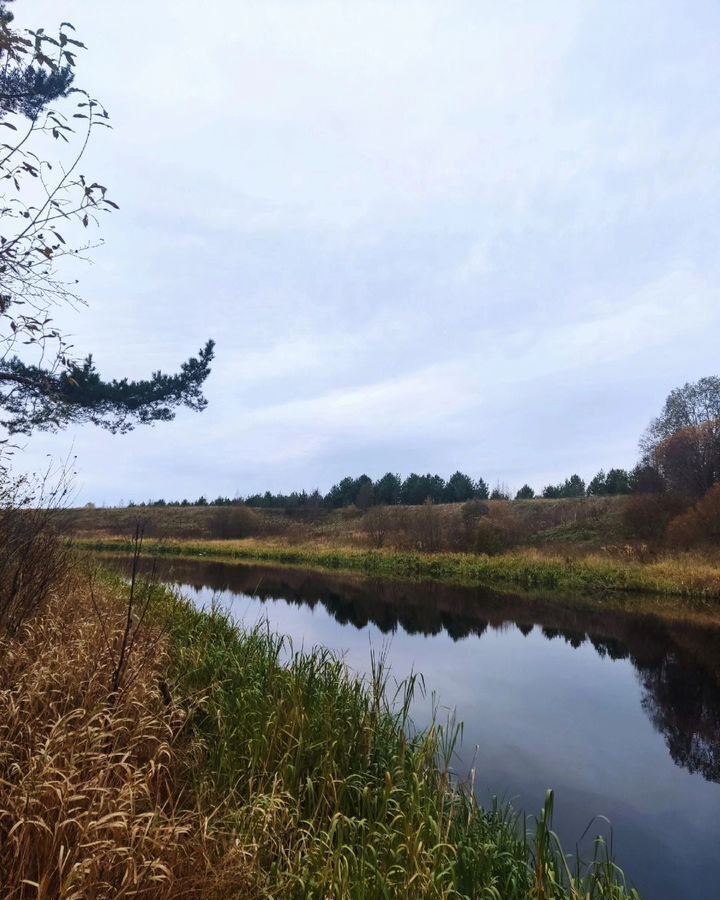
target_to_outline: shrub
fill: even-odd
[[[523,517],[517,514],[516,508],[509,504],[498,504],[491,508],[487,524],[494,528],[497,534],[497,538],[502,550],[518,544],[529,537],[529,528]]]
[[[502,552],[507,546],[501,531],[487,520],[480,520],[475,527],[473,535],[473,545],[471,549],[476,553],[484,553],[490,555]]]
[[[631,536],[638,537],[647,540],[659,540],[663,538],[667,527],[671,520],[682,513],[687,508],[687,501],[677,495],[669,494],[637,494],[629,498],[623,512],[623,520],[626,528]]]
[[[243,506],[219,507],[208,522],[208,529],[211,538],[223,540],[241,539],[259,534],[263,520],[252,510]]]
[[[461,509],[461,516],[454,532],[448,535],[448,548],[455,550],[461,549],[466,552],[492,554],[498,553],[507,548],[512,541],[510,536],[513,530],[514,517],[509,513],[505,504],[498,504],[491,509],[488,504],[478,500],[466,502]]]
[[[43,510],[16,510],[11,509],[0,512],[0,629],[12,634],[45,604],[55,588],[66,576],[68,550],[52,526],[50,516]]]
[[[468,552],[487,552],[478,548],[483,542],[480,538],[481,531],[480,522],[489,516],[490,509],[488,503],[475,499],[464,503],[461,508],[459,520],[455,520],[457,524],[454,533],[449,536],[452,548]]]
[[[439,514],[432,501],[428,497],[415,517],[415,529],[416,545],[419,550],[433,552],[440,549],[441,535],[441,526]]]
[[[674,518],[669,524],[667,530],[667,539],[671,545],[679,548],[688,549],[692,547],[720,543],[720,485],[716,485],[692,508]]]
[[[51,472],[35,482],[25,477],[13,478],[5,460],[0,458],[0,630],[12,634],[43,606],[53,591],[66,578],[68,549],[54,526],[54,517],[68,493],[67,479],[63,470],[58,473],[55,486],[51,486]]]
[[[374,548],[379,549],[383,547],[385,543],[390,525],[390,515],[388,509],[382,506],[378,506],[370,509],[364,517],[363,522],[364,529],[370,544]]]
[[[482,500],[476,499],[464,503],[461,509],[461,515],[464,523],[473,523],[477,521],[481,518],[489,515],[490,509],[488,504]]]

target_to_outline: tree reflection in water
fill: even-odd
[[[693,773],[700,774],[709,781],[720,782],[720,692],[716,681],[709,681],[706,672],[695,666],[689,666],[671,651],[653,667],[637,668],[644,691],[642,705],[656,729],[662,734],[673,761]]]
[[[469,588],[433,582],[417,583],[357,577],[315,571],[197,561],[158,560],[159,578],[170,583],[246,595],[268,602],[276,599],[313,608],[320,603],[340,624],[363,628],[372,622],[382,633],[391,633],[399,627],[409,634],[436,635],[443,631],[456,641],[472,636],[479,637],[488,627],[498,629],[514,624],[525,637],[538,628],[548,640],[561,638],[575,649],[589,641],[599,655],[613,660],[630,659],[643,690],[642,707],[655,728],[663,737],[674,763],[713,782],[720,782],[720,625],[677,622],[649,613],[640,613],[614,608],[587,608],[536,597],[529,599],[484,588]],[[127,560],[105,556],[102,563],[127,572]]]

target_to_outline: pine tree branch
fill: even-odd
[[[0,407],[11,416],[0,423],[12,433],[30,433],[33,429],[54,430],[68,424],[89,422],[114,432],[126,432],[139,423],[146,424],[174,419],[176,409],[184,406],[199,412],[208,405],[201,389],[209,373],[214,354],[214,341],[208,341],[198,354],[182,364],[178,373],[170,375],[157,371],[147,380],[132,381],[127,379],[104,381],[97,372],[91,356],[82,363],[59,373],[24,363],[16,357],[0,364]]]

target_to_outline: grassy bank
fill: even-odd
[[[123,536],[132,532],[138,520],[143,521],[146,537],[189,540],[235,540],[251,538],[301,544],[319,543],[372,549],[380,547],[401,551],[491,552],[519,547],[546,548],[558,553],[586,552],[649,539],[628,530],[625,515],[627,497],[591,497],[556,500],[496,501],[418,506],[376,506],[365,512],[352,506],[338,509],[257,509],[242,505],[227,507],[210,506],[85,508],[64,510],[58,522],[66,533],[80,537]]]
[[[492,556],[452,553],[426,553],[355,549],[347,547],[297,546],[253,540],[241,541],[169,541],[147,540],[144,547],[148,554],[271,562],[407,578],[436,579],[472,585],[496,583],[531,589],[584,592],[632,592],[714,600],[720,599],[720,569],[698,558],[685,556],[644,563],[620,560],[598,555],[571,558],[526,550]],[[77,539],[77,546],[98,551],[129,551],[130,541],[119,538]]]
[[[582,875],[569,866],[550,830],[551,803],[530,830],[506,810],[481,810],[447,773],[457,732],[436,727],[414,735],[406,716],[413,683],[407,684],[396,705],[389,702],[382,667],[376,665],[371,685],[357,679],[328,651],[293,654],[281,638],[260,630],[240,632],[219,612],[203,613],[159,587],[136,587],[129,646],[117,689],[115,676],[127,626],[127,585],[106,574],[77,574],[60,586],[47,606],[14,636],[0,638],[0,873],[8,897],[100,897],[111,896],[169,897],[409,898],[622,898],[631,896],[600,846],[597,863]]]
[[[382,666],[376,663],[370,685],[349,673],[342,662],[323,649],[295,654],[283,664],[284,640],[261,629],[240,633],[220,613],[203,614],[184,604],[172,612],[172,638],[178,650],[177,681],[192,695],[203,692],[208,698],[195,732],[208,751],[203,776],[212,803],[231,796],[240,829],[249,829],[247,840],[258,841],[267,860],[262,875],[266,890],[279,897],[491,897],[504,898],[594,896],[620,897],[627,896],[601,847],[597,863],[586,877],[571,872],[550,831],[551,802],[532,831],[520,828],[520,820],[507,809],[480,810],[469,794],[452,784],[449,771],[457,730],[436,727],[413,737],[406,714],[415,684],[407,682],[395,706],[389,703]]]

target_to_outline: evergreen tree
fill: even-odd
[[[444,500],[449,503],[460,502],[464,502],[473,498],[476,487],[469,476],[457,470],[450,478],[446,484]]]
[[[612,468],[606,474],[602,468],[587,485],[587,496],[599,496],[625,494],[630,493],[630,475],[626,470],[619,468]]]
[[[490,494],[490,500],[494,500],[505,501],[510,500],[510,493],[507,485],[498,481]]]
[[[411,505],[422,505],[428,498],[434,503],[441,503],[445,493],[445,482],[440,476],[431,474],[421,475],[412,472],[402,484],[401,499],[404,504]]]
[[[489,499],[490,493],[488,485],[482,477],[480,477],[475,484],[473,495],[474,499],[485,500]]]
[[[74,78],[73,67],[70,63],[74,55],[72,48],[84,48],[84,44],[70,36],[67,31],[68,23],[61,29],[59,41],[60,48],[65,50],[66,56],[61,55],[55,60],[46,55],[47,44],[52,40],[39,31],[26,38],[9,27],[15,18],[5,2],[0,2],[0,51],[7,62],[0,70],[0,110],[5,114],[12,113],[21,115],[29,119],[34,119],[52,102],[69,94]]]
[[[416,473],[412,473],[402,482],[401,493],[401,500],[404,505],[419,505],[423,503],[427,496],[426,486],[422,477]]]
[[[354,504],[361,488],[364,483],[371,480],[366,474],[357,479],[350,476],[348,476],[332,487],[325,499],[326,505],[335,508],[345,507]]]
[[[607,476],[602,468],[588,484],[587,491],[588,496],[603,496],[608,494]]]
[[[445,494],[446,484],[443,478],[438,475],[427,474],[425,477],[427,485],[427,492],[426,499],[430,499],[433,504],[442,503]]]
[[[358,488],[354,502],[358,509],[365,511],[374,505],[374,488],[372,480],[366,475],[362,475],[358,480]]]
[[[375,503],[382,505],[395,505],[399,504],[401,499],[402,483],[398,475],[388,472],[380,479],[375,484]]]
[[[573,474],[570,478],[565,481],[562,490],[562,496],[568,498],[583,497],[585,494],[586,488],[584,480],[578,474]]]
[[[549,485],[544,488],[542,494],[543,498],[548,499],[556,499],[581,497],[585,495],[586,489],[584,480],[578,475],[574,474],[562,483],[555,485]]]
[[[610,495],[630,494],[630,475],[626,470],[619,468],[613,468],[608,471],[606,478],[607,493]]]
[[[517,500],[523,500],[532,499],[535,497],[535,493],[532,487],[525,483],[517,492],[515,498]]]
[[[126,432],[136,425],[173,420],[177,407],[182,405],[200,412],[208,405],[202,391],[202,386],[210,371],[214,344],[210,340],[196,357],[183,363],[179,373],[170,376],[159,371],[147,380],[131,381],[127,379],[103,381],[98,374],[90,356],[81,364],[70,363],[64,371],[52,371],[24,363],[16,356],[0,364],[0,404],[10,416],[1,422],[12,433],[29,433],[33,430],[55,430],[69,424],[93,423],[113,432]]]

